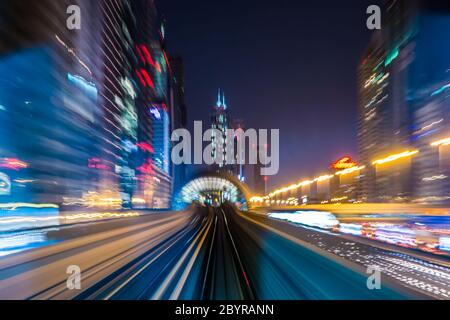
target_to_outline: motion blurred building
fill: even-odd
[[[169,58],[173,76],[172,80],[173,94],[173,112],[172,117],[173,129],[187,128],[187,108],[185,98],[185,79],[184,62],[181,56],[171,56]],[[174,194],[178,193],[187,181],[186,170],[186,164],[181,164],[173,167],[173,176]]]
[[[88,165],[88,156],[99,142],[96,138],[96,118],[101,112],[97,103],[99,98],[99,89],[94,81],[97,73],[101,72],[101,44],[97,39],[101,39],[99,22],[85,16],[84,27],[78,34],[69,30],[66,25],[68,1],[40,1],[20,0],[18,1],[2,1],[0,13],[0,71],[2,76],[0,86],[0,170],[10,183],[10,191],[0,196],[0,202],[15,202],[62,203],[65,196],[77,196],[92,187]],[[100,14],[100,8],[90,2],[85,5],[92,15]],[[88,36],[94,40],[89,44],[82,38],[88,35],[89,28],[93,33]]]
[[[362,201],[389,202],[407,202],[412,201],[432,203],[448,202],[450,193],[448,164],[444,161],[447,151],[447,145],[443,139],[450,138],[450,116],[449,112],[450,66],[450,17],[447,3],[439,1],[401,0],[387,2],[385,9],[382,30],[375,33],[359,67],[359,87],[360,95],[359,118],[359,131],[358,135],[361,161],[365,166],[361,196]]]
[[[249,164],[245,165],[245,172],[246,182],[254,194],[266,194],[267,190],[267,184],[269,177],[261,174],[263,166],[260,160],[257,164]],[[265,146],[258,145],[256,146],[250,146],[251,148],[255,147],[258,153],[262,152],[267,150],[262,150]]]
[[[8,192],[0,190],[0,202],[50,203],[65,208],[82,206],[92,208],[169,208],[172,186],[169,134],[172,110],[170,68],[164,49],[164,35],[152,0],[103,0],[95,1],[13,0],[0,3],[0,99],[0,178],[8,183]],[[81,9],[81,29],[69,30],[67,8],[75,4]]]
[[[217,101],[213,108],[214,112],[211,118],[211,126],[213,130],[222,132],[220,136],[216,136],[214,132],[211,140],[212,144],[212,159],[221,159],[218,164],[214,166],[216,171],[233,175],[233,165],[227,163],[226,159],[227,157],[227,147],[226,142],[227,138],[226,131],[231,128],[230,117],[229,118],[228,108],[225,97],[225,94],[220,91],[219,89]]]
[[[239,136],[235,136],[234,147],[234,153],[236,160],[236,164],[232,165],[233,169],[233,175],[238,178],[239,181],[243,182],[247,182],[247,177],[246,168],[245,164],[239,164],[237,160],[240,158],[243,159],[245,158],[245,149],[240,150],[238,142]],[[243,119],[233,119],[231,123],[231,128],[235,131],[240,130],[244,131],[246,130],[245,125],[245,123]],[[241,153],[240,155],[237,153]]]
[[[158,208],[168,208],[170,205],[172,189],[172,176],[170,158],[170,134],[173,109],[171,71],[165,48],[165,26],[158,18],[153,1],[130,1],[132,12],[136,15],[133,19],[136,28],[131,36],[135,39],[133,44],[134,56],[138,63],[134,73],[136,77],[136,83],[140,84],[138,97],[139,131],[138,147],[139,159],[136,170],[138,174],[137,182],[141,184],[140,193],[137,197],[137,203],[144,203],[145,207]]]

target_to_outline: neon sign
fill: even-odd
[[[350,157],[347,156],[340,159],[331,165],[331,168],[334,169],[339,170],[343,170],[353,168],[357,166],[359,164]]]

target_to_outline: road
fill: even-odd
[[[149,214],[131,218],[77,224],[54,228],[22,232],[21,236],[31,233],[45,234],[45,240],[40,245],[8,254],[0,258],[0,299],[20,299],[159,300],[199,300],[346,299],[447,299],[450,282],[450,269],[445,266],[410,255],[349,240],[343,237],[297,226],[258,215],[238,213],[230,205],[219,208],[192,208],[186,211]],[[382,288],[378,290],[368,290],[366,268],[375,265],[382,269]],[[70,290],[67,284],[69,266],[78,266],[81,271],[81,290]],[[3,239],[18,235],[6,234]]]

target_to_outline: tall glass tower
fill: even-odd
[[[214,132],[212,138],[212,143],[213,147],[212,154],[213,159],[220,159],[219,163],[215,165],[217,171],[224,172],[232,174],[233,169],[231,165],[226,162],[227,155],[226,151],[227,147],[226,141],[227,139],[226,132],[230,127],[230,123],[229,119],[228,108],[225,97],[225,94],[219,89],[217,101],[214,107],[214,112],[211,119],[212,125],[212,129],[216,132],[220,131],[222,133],[218,137]]]

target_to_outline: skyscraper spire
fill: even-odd
[[[223,94],[222,106],[226,109],[227,109],[227,106],[225,96],[225,92],[221,93]]]
[[[218,99],[216,105],[218,107],[222,107],[221,93],[221,89],[219,87],[218,94]]]

